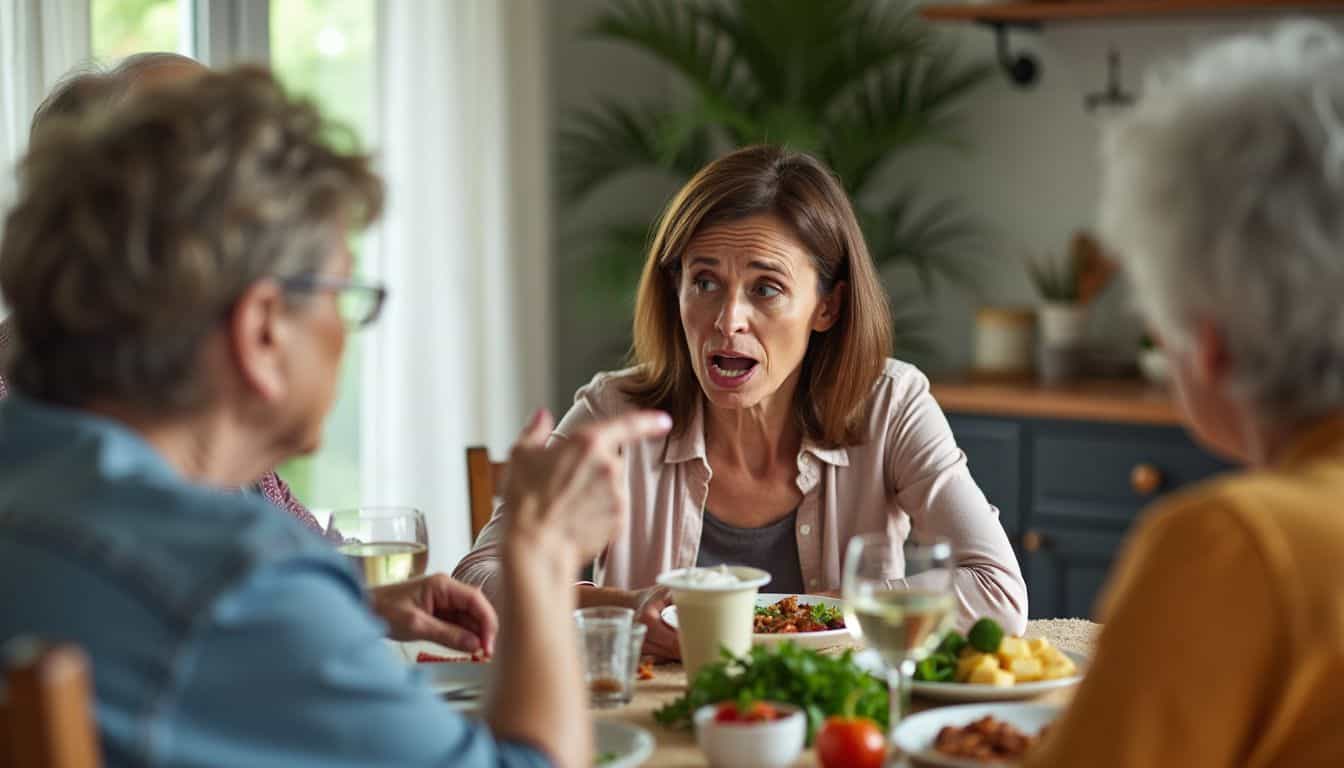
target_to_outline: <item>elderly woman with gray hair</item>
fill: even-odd
[[[108,765],[329,766],[333,765],[590,766],[593,737],[571,615],[575,600],[568,578],[610,541],[626,511],[613,481],[623,444],[666,433],[668,416],[644,411],[592,426],[576,443],[546,449],[550,418],[540,412],[515,446],[503,492],[511,506],[498,658],[481,722],[466,721],[387,648],[353,570],[329,545],[259,498],[235,492],[289,456],[314,450],[332,400],[347,332],[374,321],[383,298],[380,286],[353,277],[347,232],[378,216],[383,191],[367,157],[335,151],[322,140],[329,128],[310,105],[289,99],[263,70],[238,70],[155,91],[98,120],[66,123],[40,133],[22,166],[20,194],[0,242],[0,290],[13,311],[10,397],[0,405],[0,584],[28,586],[28,598],[0,601],[0,643],[25,634],[78,643],[92,656],[98,725]],[[479,594],[444,577],[461,594]]]
[[[1142,308],[1170,359],[1180,402],[1191,431],[1210,449],[1245,463],[1248,468],[1169,498],[1145,514],[1110,584],[1100,612],[1104,626],[1093,663],[1067,712],[1028,759],[1031,766],[1344,766],[1344,524],[1344,135],[1344,39],[1324,25],[1292,24],[1269,35],[1232,38],[1199,51],[1185,64],[1153,82],[1140,105],[1109,128],[1103,145],[1102,232],[1126,268]]]

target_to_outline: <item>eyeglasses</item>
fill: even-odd
[[[337,294],[339,314],[350,329],[366,328],[378,319],[387,296],[387,288],[379,282],[317,274],[306,274],[279,279],[280,283],[287,291],[309,293],[329,291]]]

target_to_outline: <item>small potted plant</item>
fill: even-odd
[[[1038,350],[1040,374],[1045,380],[1052,381],[1071,377],[1081,370],[1084,350],[1089,303],[1104,289],[1114,271],[1114,265],[1102,255],[1100,246],[1087,233],[1079,232],[1073,236],[1067,257],[1040,259],[1028,262],[1028,272],[1043,301],[1038,309],[1039,341]]]

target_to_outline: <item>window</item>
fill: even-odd
[[[350,133],[332,136],[347,149],[367,145],[372,125],[373,104],[375,0],[271,0],[269,7],[269,47],[272,69],[291,91],[315,100],[326,116],[342,124]],[[289,461],[278,470],[302,503],[317,509],[360,504],[359,437],[360,333],[349,335],[341,376],[339,397],[327,421],[323,447],[317,454]],[[90,0],[92,52],[96,59],[107,64],[137,52],[173,51],[190,55],[197,35],[197,0]],[[359,242],[354,247],[358,264]]]
[[[270,0],[271,65],[276,75],[294,92],[313,98],[327,117],[341,123],[353,133],[353,137],[333,137],[338,143],[353,138],[366,147],[372,126],[373,99],[375,0]],[[361,501],[360,488],[359,389],[362,333],[352,333],[348,338],[340,382],[339,398],[327,420],[322,450],[312,456],[289,461],[279,471],[297,497],[310,507],[327,508],[358,505]],[[360,245],[357,241],[353,249],[358,265]]]
[[[110,62],[138,52],[151,51],[165,51],[189,54],[191,50],[191,0],[91,0],[90,10],[91,48],[94,57],[99,61]]]

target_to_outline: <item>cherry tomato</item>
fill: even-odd
[[[740,709],[734,702],[726,702],[720,705],[715,714],[715,721],[721,723],[754,723],[767,722],[779,719],[780,715],[777,709],[768,703],[758,701],[749,705],[744,709]]]
[[[886,755],[884,738],[876,723],[866,718],[836,716],[827,719],[817,736],[815,744],[817,755],[823,768],[882,768]]]

